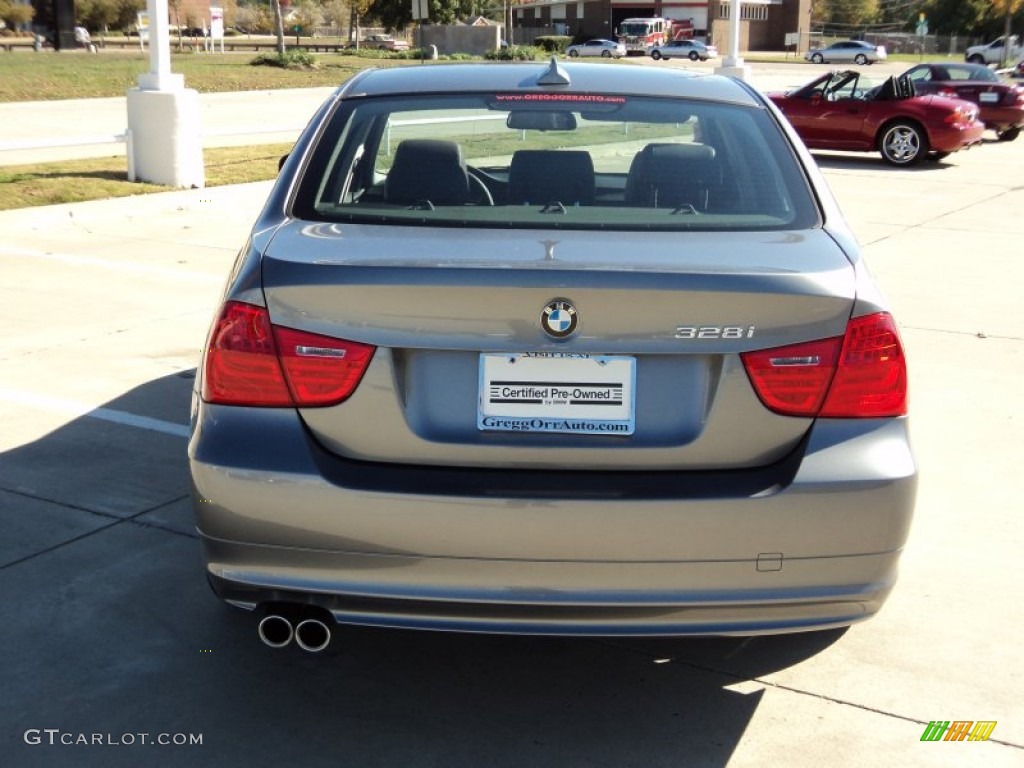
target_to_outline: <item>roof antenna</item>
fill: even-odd
[[[568,75],[559,65],[557,58],[553,55],[550,64],[546,72],[537,81],[538,85],[570,85],[570,79]]]

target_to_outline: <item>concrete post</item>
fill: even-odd
[[[729,54],[724,57],[722,65],[716,68],[715,73],[745,79],[749,78],[749,71],[739,54],[740,34],[741,0],[731,0],[730,4],[729,35]]]
[[[128,180],[178,187],[204,188],[205,184],[201,137],[200,105],[197,91],[185,88],[183,75],[171,73],[170,58],[170,39],[167,0],[146,0],[149,19],[150,72],[138,76],[139,86],[127,91],[128,143]]]

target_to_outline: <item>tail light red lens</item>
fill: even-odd
[[[288,384],[298,406],[323,406],[337,404],[348,398],[357,387],[375,351],[375,347],[282,327],[274,327],[280,357]]]
[[[837,358],[843,341],[841,337],[827,339],[742,354],[744,365],[758,395],[766,407],[773,411],[784,415],[812,417],[818,414],[835,371]]]
[[[229,300],[224,306],[211,332],[206,351],[202,396],[208,402],[222,404],[273,407],[307,407],[333,405],[349,397],[357,386],[373,355],[374,347],[288,328],[274,327],[265,308]]]
[[[963,110],[958,108],[947,114],[944,120],[945,123],[951,125],[957,125],[972,122],[976,116],[976,112],[972,110]]]
[[[865,418],[899,416],[907,413],[907,393],[908,385],[906,363],[901,341],[893,318],[887,312],[851,319],[846,332],[838,368],[820,415],[824,417],[843,418]]]
[[[225,404],[261,406],[292,406],[293,402],[277,357],[273,331],[266,308],[235,302],[226,302],[212,330],[207,346],[203,379],[202,396],[207,402]]]
[[[785,415],[808,417],[855,418],[891,417],[906,414],[907,377],[904,353],[894,321],[887,312],[851,319],[844,336],[747,353],[741,356],[749,377],[761,401],[772,411]]]

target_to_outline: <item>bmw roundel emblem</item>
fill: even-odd
[[[578,324],[578,313],[572,303],[564,299],[554,299],[545,306],[541,315],[541,326],[547,334],[557,339],[563,339],[575,332]]]

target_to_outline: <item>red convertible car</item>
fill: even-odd
[[[891,78],[873,88],[858,71],[833,71],[804,86],[789,92],[767,94],[789,120],[809,149],[852,151],[879,151],[885,161],[898,166],[907,166],[917,163],[929,155],[939,158],[981,142],[985,125],[978,120],[978,106],[962,100],[936,95],[917,96],[912,81],[905,77]]]
[[[1001,141],[1011,141],[1017,138],[1024,123],[1024,90],[1021,86],[1003,81],[993,70],[981,64],[940,62],[918,64],[906,72],[905,76],[912,80],[918,94],[936,93],[942,95],[954,96],[977,104],[979,109],[979,119],[990,129],[994,130]]]

